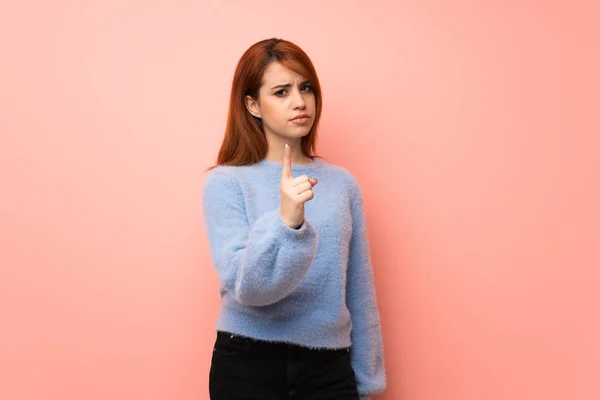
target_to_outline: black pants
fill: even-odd
[[[281,400],[285,399],[304,400],[359,400],[354,372],[351,365],[349,349],[323,350],[314,350],[292,344],[268,342],[218,331],[212,358],[209,379],[210,400]]]

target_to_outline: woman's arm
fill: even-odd
[[[351,340],[351,361],[355,373],[361,400],[368,399],[370,394],[379,393],[386,388],[386,375],[383,356],[383,345],[381,329],[368,242],[362,192],[358,182],[352,177],[350,194],[351,198],[352,226],[352,234],[350,242],[346,300],[351,316],[352,325]]]
[[[279,207],[264,213],[250,226],[247,219],[244,200],[239,184],[235,178],[222,169],[213,169],[206,178],[203,188],[203,210],[212,259],[220,279],[238,302],[254,306],[264,306],[277,302],[295,290],[306,274],[316,254],[317,242],[317,232],[306,219],[298,229],[289,228],[281,219]]]

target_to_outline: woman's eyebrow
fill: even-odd
[[[278,88],[288,88],[292,86],[290,83],[285,83],[287,84],[282,84],[272,87],[271,90]],[[302,85],[310,84],[310,81],[308,80],[306,80],[302,82],[299,84]]]

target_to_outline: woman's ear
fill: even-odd
[[[247,109],[253,117],[261,118],[260,109],[258,103],[258,101],[254,99],[249,95],[248,94],[245,98],[245,104]]]

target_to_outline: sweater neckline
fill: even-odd
[[[319,168],[322,164],[322,160],[320,158],[314,157],[312,163],[308,164],[298,164],[292,163],[292,171],[301,171],[303,172],[308,171],[312,171]],[[281,171],[283,168],[283,162],[271,161],[263,159],[257,163],[260,165],[269,168],[269,169]]]

